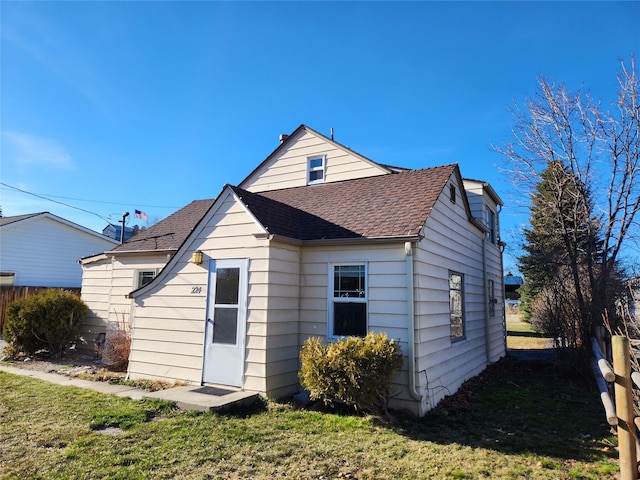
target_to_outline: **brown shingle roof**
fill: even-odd
[[[164,250],[177,250],[213,204],[216,199],[206,199],[204,200],[196,200],[156,224],[145,230],[141,230],[129,240],[123,244],[118,246],[111,250],[117,252],[143,251]]]
[[[301,240],[404,237],[417,235],[452,173],[458,168],[456,164],[444,166],[318,185],[252,193],[236,187],[231,187],[260,222],[271,233]]]

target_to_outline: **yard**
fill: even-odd
[[[166,404],[134,401],[68,387],[57,386],[0,371],[0,478],[224,478],[365,479],[430,478],[441,479],[512,478],[555,479],[569,478],[612,479],[618,476],[616,440],[605,421],[603,410],[592,378],[580,378],[555,363],[521,362],[506,358],[488,368],[484,374],[466,383],[458,394],[446,398],[437,409],[422,419],[408,418],[398,413],[391,419],[317,410],[299,410],[288,404],[267,402],[258,409],[223,415],[176,412]],[[517,336],[520,340],[535,337]]]

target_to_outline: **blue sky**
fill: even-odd
[[[337,141],[378,162],[412,168],[458,163],[464,177],[489,181],[506,203],[501,216],[503,238],[508,242],[504,268],[514,268],[519,234],[529,215],[516,204],[520,199],[503,172],[504,160],[490,146],[508,141],[513,120],[507,108],[535,93],[536,79],[541,75],[574,89],[584,86],[594,97],[609,100],[614,97],[620,61],[640,52],[640,2],[46,2],[1,2],[0,182],[0,204],[5,216],[48,211],[97,231],[120,218],[123,211],[145,210],[151,221],[158,221],[194,199],[217,197],[225,183],[237,184],[278,146],[278,136],[304,124],[328,136],[332,127]],[[17,191],[13,187],[77,207],[72,208]],[[146,223],[131,217],[129,225]]]

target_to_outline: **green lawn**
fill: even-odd
[[[140,478],[327,479],[479,479],[484,478],[529,479],[614,479],[618,470],[614,439],[606,425],[596,389],[572,375],[560,376],[558,366],[503,360],[463,387],[460,394],[446,399],[435,411],[421,420],[396,414],[393,420],[337,413],[298,410],[289,405],[268,402],[253,411],[237,412],[233,415],[203,414],[172,411],[166,403],[136,401],[74,388],[58,386],[0,371],[0,478],[36,478],[49,479],[86,478],[136,479]],[[116,427],[120,429],[103,431],[104,427]]]

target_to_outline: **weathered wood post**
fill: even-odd
[[[637,480],[638,476],[636,445],[636,432],[634,420],[634,408],[632,396],[630,353],[628,337],[623,336],[612,336],[613,365],[615,376],[615,394],[616,410],[618,417],[618,424],[617,429],[621,480]]]

